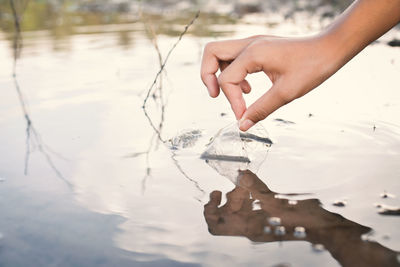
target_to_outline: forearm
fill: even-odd
[[[336,63],[336,70],[348,62],[352,58],[373,41],[377,39],[393,27],[400,22],[400,0],[356,0],[335,22],[320,35],[332,53],[330,53],[332,61]]]

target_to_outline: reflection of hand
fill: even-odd
[[[396,0],[379,1],[359,0],[345,12],[326,30],[315,36],[304,38],[280,38],[268,36],[256,36],[245,39],[209,43],[204,50],[201,72],[202,79],[212,97],[217,97],[221,88],[229,101],[237,119],[241,119],[240,129],[245,131],[259,121],[265,118],[274,111],[289,102],[304,95],[323,82],[345,64],[365,47],[400,21],[400,2]],[[248,74],[263,71],[273,83],[273,87],[247,109],[242,93],[249,93],[252,89],[245,79]],[[221,73],[217,79],[215,74],[220,69]]]
[[[244,236],[255,242],[268,242],[292,240],[299,240],[294,235],[294,227],[301,226],[306,229],[306,236],[302,239],[313,244],[323,244],[328,251],[344,266],[387,266],[397,266],[396,253],[374,242],[366,242],[361,240],[361,235],[367,233],[370,229],[346,219],[339,215],[324,210],[317,199],[299,200],[296,205],[290,205],[288,199],[275,198],[276,193],[272,192],[256,175],[249,171],[245,171],[240,174],[239,186],[227,194],[227,203],[219,208],[221,201],[221,192],[215,191],[210,194],[210,201],[204,206],[204,214],[210,233],[214,235]],[[278,228],[267,223],[270,217],[278,217],[282,220],[280,225],[285,227],[286,233],[282,235],[277,235],[273,232]],[[254,201],[259,201],[261,209],[253,210],[252,205]],[[270,227],[271,232],[264,232],[265,227]]]

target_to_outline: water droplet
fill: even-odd
[[[281,219],[278,217],[272,217],[268,218],[268,223],[273,226],[277,226],[281,224]]]
[[[321,244],[312,244],[312,249],[314,252],[318,252],[319,253],[324,251],[325,249],[325,247]]]
[[[294,228],[294,234],[293,232],[294,237],[299,238],[305,238],[306,236],[306,231],[304,227],[298,226]]]
[[[290,205],[297,205],[298,201],[296,200],[289,200],[288,203]]]
[[[280,236],[285,235],[286,231],[284,226],[278,226],[276,227],[274,232],[276,236]]]
[[[270,234],[271,232],[271,227],[267,226],[265,226],[263,230],[265,234]]]
[[[333,202],[332,205],[338,207],[345,207],[347,203],[345,202],[347,201],[341,200],[337,200]]]
[[[257,210],[261,210],[261,204],[259,200],[255,200],[252,204],[252,209],[253,211]]]

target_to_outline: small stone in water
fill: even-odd
[[[306,236],[306,232],[304,227],[298,226],[294,228],[294,234],[293,232],[294,237],[299,238],[305,238]]]
[[[387,207],[382,207],[378,212],[379,214],[384,215],[393,215],[400,216],[400,208],[398,207],[393,207],[385,206]]]
[[[346,202],[341,200],[336,200],[338,201],[333,201],[335,202],[331,205],[338,207],[342,207],[346,206]]]
[[[277,226],[275,229],[275,235],[280,236],[285,235],[286,231],[284,226]]]
[[[277,226],[281,224],[281,219],[278,217],[271,217],[268,219],[268,223],[273,226]]]
[[[268,234],[271,233],[271,227],[267,226],[265,226],[263,230],[264,232],[264,233]]]
[[[288,203],[290,205],[297,205],[298,201],[296,200],[289,200]]]
[[[379,195],[381,196],[379,197],[384,198],[395,198],[395,195],[388,193],[385,191]]]
[[[314,252],[322,252],[326,249],[325,248],[322,244],[314,244],[313,243],[312,248]]]

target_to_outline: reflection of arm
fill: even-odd
[[[374,242],[366,242],[361,240],[361,235],[369,232],[370,228],[352,222],[337,214],[326,211],[320,206],[320,202],[315,199],[301,200],[294,206],[289,204],[287,199],[275,198],[275,193],[270,191],[267,186],[250,171],[242,172],[240,180],[240,186],[227,194],[227,203],[220,208],[221,192],[215,191],[211,193],[209,203],[205,205],[204,214],[210,233],[215,235],[244,236],[255,242],[266,242],[300,240],[293,235],[294,227],[299,226],[306,227],[306,236],[303,240],[315,244],[321,244],[344,266],[398,266],[397,253]],[[272,226],[272,233],[264,233],[264,227],[268,225],[268,217],[280,217],[282,224],[286,229],[286,234],[281,236],[274,235]],[[260,201],[261,210],[252,210],[252,204],[256,199]],[[252,197],[250,200],[250,192]]]

